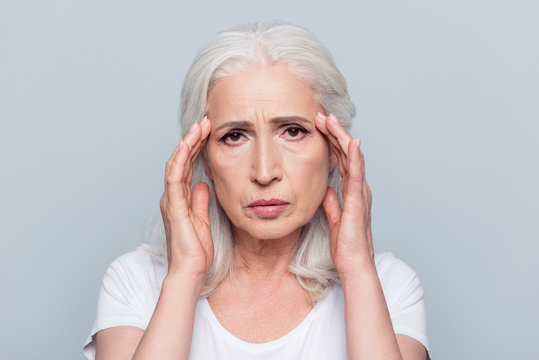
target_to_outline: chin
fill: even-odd
[[[308,222],[303,223],[289,224],[284,224],[280,221],[274,221],[267,219],[261,220],[254,220],[250,219],[248,226],[241,226],[246,224],[240,224],[240,226],[235,226],[235,231],[239,231],[248,234],[250,237],[261,240],[276,240],[284,238],[295,233],[301,234],[303,226]]]

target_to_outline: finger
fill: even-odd
[[[188,172],[190,168],[190,160],[194,152],[196,152],[198,142],[199,142],[202,132],[201,128],[199,124],[195,122],[191,127],[189,131],[185,136],[182,141],[188,146],[189,150],[187,160],[184,164],[184,169],[182,179],[182,181],[185,181]]]
[[[204,117],[201,121],[198,127],[200,128],[200,136],[195,139],[191,145],[193,152],[194,153],[198,153],[198,152],[203,145],[204,142],[207,138],[211,130],[211,124],[208,118]],[[191,132],[198,132],[198,129],[193,127]]]
[[[206,117],[204,117],[200,124],[201,135],[197,142],[195,143],[188,160],[188,164],[186,166],[186,170],[184,176],[184,180],[187,184],[191,184],[192,180],[193,170],[193,165],[197,158],[200,152],[204,147],[208,140],[208,137],[211,131],[211,124],[210,120]]]
[[[200,124],[194,122],[188,132],[183,139],[181,143],[182,145],[182,149],[185,153],[184,157],[182,157],[181,163],[174,161],[172,164],[182,168],[181,172],[178,168],[178,172],[176,175],[180,177],[174,180],[177,181],[176,188],[173,193],[167,192],[168,195],[176,198],[181,195],[181,201],[175,205],[182,206],[182,209],[188,212],[190,205],[190,182],[187,184],[185,183],[186,175],[190,168],[190,163],[189,159],[193,152],[202,134],[202,130]],[[169,181],[168,185],[172,184]]]
[[[174,149],[174,150],[169,158],[166,163],[165,168],[165,174],[163,179],[164,179],[165,191],[166,193],[166,186],[167,188],[166,179],[169,173],[172,162],[178,151],[179,145],[179,143]]]
[[[188,195],[182,185],[182,179],[186,161],[189,153],[189,146],[182,141],[180,143],[178,151],[171,164],[169,172],[166,178],[167,189],[166,191],[167,203],[174,211],[181,210],[181,215],[187,216],[188,212],[188,205],[186,197]]]
[[[322,206],[326,214],[331,231],[335,226],[337,226],[340,220],[342,211],[340,205],[338,198],[334,191],[331,187],[328,187],[324,198],[322,202]]]
[[[212,263],[214,254],[213,247],[213,242],[211,232],[211,228],[209,220],[209,189],[207,183],[200,182],[193,187],[192,204],[193,227],[205,250],[207,255]]]
[[[328,119],[330,117],[327,117],[320,113],[316,113],[318,114],[315,117],[315,124],[319,131],[323,133],[330,143],[330,144],[334,145],[335,149],[339,151],[342,151],[341,147],[337,139],[334,135],[333,136],[327,127]]]
[[[200,138],[202,131],[199,123],[195,122],[193,124],[188,132],[182,140],[182,141],[188,145],[190,149],[193,149],[196,143]]]
[[[333,136],[329,135],[327,137],[329,141],[331,151],[334,153],[337,158],[339,166],[339,170],[341,177],[345,177],[348,170],[347,168],[348,166],[348,162],[347,155],[341,150],[340,145],[336,139]]]
[[[319,112],[315,117],[315,124],[318,129],[323,133],[328,141],[331,150],[337,158],[341,177],[344,177],[346,173],[346,162],[347,164],[346,154],[342,150],[340,145],[336,137],[331,134],[328,130],[326,124],[328,118]]]
[[[206,115],[202,120],[200,124],[201,124],[202,132],[202,139],[207,139],[211,131],[212,125],[211,121],[210,120]]]
[[[192,213],[194,217],[205,223],[209,226],[209,217],[208,213],[209,199],[209,189],[207,184],[201,182],[196,184],[193,188],[192,203]]]
[[[319,131],[326,135],[330,132],[329,131],[326,126],[326,116],[323,114],[319,112],[317,112],[317,113],[315,116],[315,125]]]
[[[366,176],[364,174],[364,189],[363,191],[364,197],[367,203],[367,206],[369,218],[369,223],[370,221],[371,216],[372,200],[372,193],[369,185],[367,182]],[[365,166],[363,162],[363,166],[365,169]]]
[[[189,185],[190,186],[192,182],[193,175],[194,169],[194,164],[200,152],[208,140],[204,140],[201,144],[196,152],[192,153],[189,158],[188,163],[186,166],[186,171],[184,175],[184,183]]]
[[[367,241],[370,257],[373,258],[374,256],[374,250],[372,236],[372,230],[371,226],[372,220],[372,193],[369,185],[365,176],[364,181],[364,198],[367,203]]]
[[[348,153],[347,148],[349,141],[341,141],[328,129],[332,126],[332,122],[338,124],[337,118],[331,113],[325,120],[325,127],[327,131],[326,137],[327,137],[339,161],[339,169],[341,177],[345,177],[348,170],[348,161],[347,157]],[[344,128],[339,126],[349,138],[351,138]]]
[[[343,153],[337,150],[332,146],[331,145],[331,150],[334,155],[336,156],[340,175],[343,180],[346,176],[347,172],[347,158],[345,157]]]
[[[190,156],[190,163],[192,167],[192,165],[196,159],[198,157],[199,153],[205,145],[208,139],[208,137],[211,131],[211,124],[210,120],[206,117],[204,117],[200,124],[201,133],[200,137],[196,143],[195,144],[193,148],[192,156]]]
[[[359,148],[359,139],[353,139],[349,142],[348,155],[349,153],[348,162],[348,176],[345,189],[343,189],[343,194],[345,197],[345,207],[344,211],[350,211],[357,214],[360,211],[365,212],[365,201],[363,192],[364,188],[364,168],[363,157]]]
[[[345,128],[340,125],[337,118],[334,114],[330,114],[327,118],[326,125],[327,130],[328,128],[328,133],[336,138],[339,144],[342,151],[348,156],[348,150],[349,144],[352,139],[352,137]]]

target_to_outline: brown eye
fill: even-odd
[[[224,135],[220,140],[220,142],[230,145],[237,145],[241,144],[244,137],[245,137],[242,131],[232,130]]]
[[[240,140],[241,136],[241,134],[237,132],[233,132],[228,134],[228,139],[233,142],[236,142]]]
[[[300,132],[299,128],[291,128],[287,129],[289,136],[294,137],[298,136],[300,133]]]
[[[285,137],[291,140],[293,139],[296,140],[302,139],[304,135],[308,134],[308,131],[303,128],[299,126],[289,126],[291,127],[286,128],[284,133]]]

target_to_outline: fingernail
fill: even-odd
[[[319,119],[324,119],[325,118],[324,114],[323,114],[319,112],[317,112],[317,117],[321,118]]]
[[[330,114],[329,116],[330,120],[336,124],[338,124],[338,121],[335,115],[334,114]]]
[[[183,146],[183,141],[180,141],[179,145],[178,146],[178,151],[180,151]]]
[[[205,116],[200,123],[201,126],[205,125],[209,120],[207,116]]]
[[[193,126],[191,126],[189,131],[191,131],[189,132],[193,131],[199,124],[196,122],[191,125]]]

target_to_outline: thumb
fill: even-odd
[[[328,219],[330,229],[333,229],[334,226],[339,223],[341,216],[342,211],[337,195],[331,187],[328,187],[324,198],[322,202],[322,205]]]

